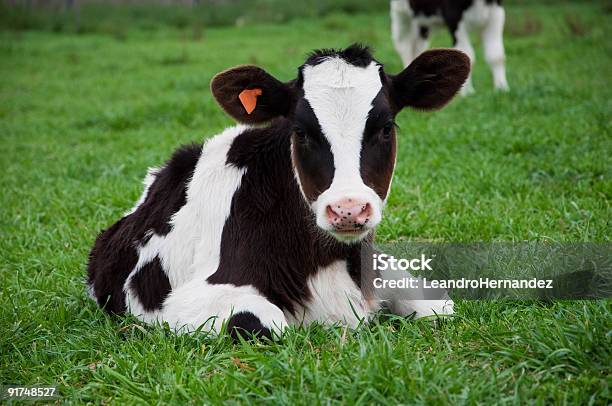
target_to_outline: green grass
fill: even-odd
[[[5,2],[0,2],[0,28],[19,30],[45,30],[56,32],[90,33],[94,32],[115,34],[123,37],[126,31],[134,27],[147,31],[151,31],[171,27],[182,29],[192,28],[198,30],[208,27],[235,25],[250,25],[265,22],[286,22],[299,17],[317,18],[335,12],[341,12],[350,14],[376,12],[388,7],[388,0],[301,0],[297,3],[284,0],[200,0],[192,6],[179,6],[161,2],[123,2],[111,3],[100,0],[92,2],[82,2],[78,8],[67,9],[63,0],[50,0],[46,6],[33,7],[26,1],[16,0],[12,6]]]
[[[401,67],[390,40],[387,13],[373,15],[331,15],[317,19],[296,19],[285,25],[249,25],[242,28],[209,28],[200,39],[188,29],[129,30],[121,37],[103,34],[72,35],[43,32],[0,32],[0,384],[58,384],[65,402],[195,403],[265,401],[305,404],[320,403],[522,404],[526,403],[611,404],[612,302],[459,302],[455,318],[438,323],[383,317],[355,331],[319,326],[291,331],[280,344],[232,344],[227,338],[176,336],[161,328],[146,327],[129,318],[110,318],[86,297],[83,283],[87,254],[99,230],[112,224],[138,198],[146,168],[162,163],[180,143],[207,138],[232,123],[211,98],[208,82],[215,73],[233,65],[256,62],[284,81],[293,78],[306,53],[316,47],[344,46],[353,41],[369,42],[391,73]],[[610,9],[602,1],[551,6],[509,6],[507,46],[510,94],[492,92],[491,80],[481,54],[474,70],[476,96],[457,100],[438,114],[403,112],[398,119],[400,130],[398,164],[386,217],[377,234],[380,241],[512,241],[611,242],[612,140],[610,128],[612,55]],[[448,46],[449,36],[438,31],[433,45]]]

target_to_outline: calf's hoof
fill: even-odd
[[[415,318],[424,318],[431,317],[436,318],[442,316],[449,316],[454,314],[454,302],[450,299],[443,299],[439,300],[417,300],[411,303],[414,311]]]

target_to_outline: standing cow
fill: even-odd
[[[486,60],[492,71],[494,85],[496,89],[505,91],[509,89],[506,77],[505,64],[505,55],[503,41],[503,33],[505,18],[505,12],[500,0],[391,0],[391,18],[392,36],[395,47],[403,62],[404,66],[408,66],[416,57],[427,49],[430,30],[433,26],[444,24],[448,29],[453,39],[454,47],[466,53],[473,63],[475,59],[475,52],[470,42],[469,31],[474,28],[481,30],[483,47]],[[469,77],[462,91],[463,95],[473,93],[474,88]]]
[[[387,74],[365,47],[354,45],[346,49],[315,51],[298,70],[297,78],[284,84],[257,66],[240,66],[220,73],[211,82],[212,93],[224,110],[243,125],[229,128],[202,144],[179,148],[164,166],[148,171],[144,193],[134,208],[116,223],[99,235],[91,252],[88,268],[89,291],[103,309],[112,313],[128,312],[147,322],[167,322],[178,331],[192,331],[199,327],[216,332],[223,322],[234,337],[245,332],[268,336],[290,324],[339,322],[354,326],[380,308],[382,299],[397,314],[427,315],[452,311],[452,302],[410,301],[374,297],[365,293],[359,262],[361,249],[370,245],[388,194],[395,165],[396,141],[394,118],[406,105],[421,110],[438,109],[450,101],[467,78],[470,67],[469,57],[457,50],[435,50],[424,53],[398,75]]]

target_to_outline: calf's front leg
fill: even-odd
[[[236,339],[240,336],[247,338],[254,335],[271,338],[275,335],[280,335],[287,325],[286,319],[280,308],[270,302],[253,287],[248,285],[242,286],[235,286],[231,284],[211,284],[205,280],[197,278],[172,291],[165,301],[159,316],[160,321],[167,322],[173,328],[180,332],[191,332],[201,327],[205,331],[210,331],[218,335],[223,323],[226,323],[227,329],[231,336]]]
[[[419,318],[436,315],[452,315],[454,312],[454,302],[449,297],[447,292],[441,290],[433,291],[423,289],[423,282],[422,278],[415,277],[404,271],[400,272],[396,271],[385,270],[380,272],[380,277],[384,280],[388,281],[395,280],[397,281],[402,278],[411,278],[420,282],[414,284],[420,288],[409,289],[399,288],[381,288],[377,289],[377,295],[384,305],[394,314],[406,317],[414,314],[415,318]],[[436,299],[430,299],[433,295]]]

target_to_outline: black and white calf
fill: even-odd
[[[283,83],[256,66],[240,66],[220,73],[211,81],[212,94],[227,113],[243,124],[227,129],[203,144],[181,147],[164,166],[148,171],[143,195],[133,209],[99,236],[91,252],[88,270],[88,285],[98,304],[111,313],[130,312],[146,322],[167,322],[178,331],[192,331],[199,327],[216,332],[225,321],[233,334],[242,330],[267,335],[290,324],[314,322],[357,324],[379,308],[384,300],[398,314],[426,315],[452,311],[452,304],[441,301],[404,302],[370,296],[361,288],[360,251],[371,244],[374,229],[380,221],[394,171],[396,144],[394,117],[405,106],[426,110],[440,108],[454,96],[469,75],[469,58],[456,50],[435,50],[424,53],[398,75],[388,75],[365,47],[355,45],[343,50],[316,50],[299,69],[296,79]]]
[[[480,29],[485,58],[492,71],[495,89],[508,90],[505,67],[505,54],[503,42],[503,34],[505,18],[505,12],[500,0],[391,0],[391,27],[394,44],[405,66],[409,65],[412,60],[427,49],[430,30],[434,26],[444,24],[448,29],[453,39],[454,47],[466,53],[473,63],[475,59],[475,53],[470,41],[469,32],[473,29]],[[473,93],[474,89],[469,77],[462,91],[463,94]]]

